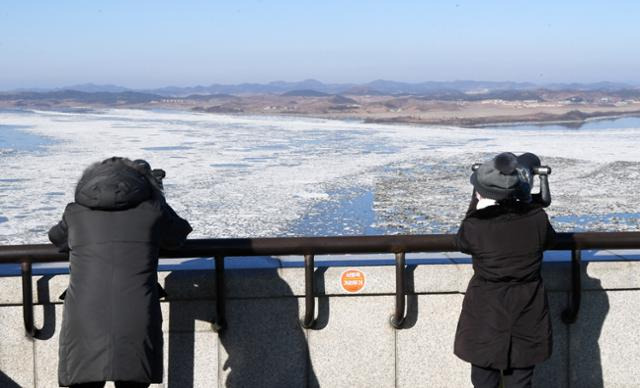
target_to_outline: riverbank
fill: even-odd
[[[640,117],[640,110],[628,111],[620,112],[608,111],[585,112],[578,110],[575,110],[560,114],[541,113],[526,115],[502,116],[455,117],[441,118],[425,118],[405,116],[386,118],[365,118],[364,123],[387,124],[406,124],[429,125],[440,125],[470,128],[494,126],[501,126],[531,124],[536,125],[560,125],[571,128],[580,127],[590,120],[613,120],[626,117]]]
[[[120,98],[102,99],[83,97],[25,99],[0,99],[0,109],[11,109],[56,111],[80,113],[90,110],[123,109],[163,110],[229,116],[264,116],[331,119],[381,124],[406,124],[435,126],[478,127],[501,125],[536,124],[558,124],[570,127],[579,127],[587,121],[597,119],[613,119],[631,116],[640,117],[640,97],[630,96],[623,98],[615,94],[574,92],[554,93],[549,92],[529,100],[478,99],[466,100],[442,100],[410,95],[358,95],[298,96],[265,94],[257,95],[195,95],[184,97],[167,98],[159,96],[151,96],[144,100]]]

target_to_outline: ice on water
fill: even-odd
[[[59,220],[65,205],[73,199],[74,186],[83,169],[91,163],[115,155],[147,159],[153,167],[167,170],[165,186],[168,202],[194,225],[193,237],[277,236],[296,234],[324,234],[328,231],[302,225],[323,225],[318,222],[308,222],[310,213],[322,217],[322,209],[340,207],[354,199],[352,193],[366,191],[374,213],[370,225],[350,228],[348,220],[333,220],[337,226],[331,234],[359,234],[364,228],[392,233],[428,233],[454,230],[466,208],[470,192],[468,180],[470,164],[501,151],[534,152],[555,169],[551,177],[554,200],[550,213],[558,218],[560,228],[572,229],[581,215],[604,215],[602,219],[596,217],[594,228],[638,229],[638,217],[612,217],[608,214],[640,214],[637,197],[640,175],[640,128],[584,130],[559,129],[535,131],[382,125],[305,118],[225,116],[182,112],[131,110],[107,110],[99,112],[70,113],[54,112],[0,112],[0,123],[51,139],[51,143],[32,150],[0,151],[0,244],[46,243],[46,230]]]

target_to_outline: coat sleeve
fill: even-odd
[[[180,247],[185,241],[187,236],[192,230],[190,224],[184,219],[178,216],[172,208],[168,204],[164,203],[162,207],[162,222],[160,240],[160,247],[164,249],[174,249]]]
[[[471,247],[466,235],[465,228],[466,221],[463,221],[455,237],[455,243],[457,248],[460,252],[468,254],[472,254]]]
[[[546,250],[553,246],[555,242],[556,238],[556,233],[547,216],[546,219],[546,229],[545,234],[544,249]]]
[[[56,225],[51,228],[48,233],[49,240],[58,248],[60,252],[69,252],[68,237],[68,226],[64,214],[63,215],[62,220]]]

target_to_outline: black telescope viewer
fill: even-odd
[[[152,169],[149,163],[145,160],[141,159],[137,159],[132,162],[142,167],[142,169],[154,179],[162,191],[164,189],[163,184],[163,180],[166,176],[166,172],[161,169]]]
[[[539,157],[532,153],[525,153],[517,157],[518,165],[516,169],[524,186],[528,185],[528,192],[533,186],[533,179],[535,175],[538,175],[540,180],[540,193],[536,194],[531,194],[531,202],[539,204],[543,207],[548,207],[551,203],[551,197],[548,178],[552,171],[551,167],[547,166],[542,166]],[[472,171],[476,171],[483,163],[476,163],[472,165]]]

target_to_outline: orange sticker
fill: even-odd
[[[350,269],[343,272],[341,276],[341,282],[342,288],[346,291],[351,293],[355,293],[360,291],[364,288],[365,284],[365,275],[362,271],[355,269]]]

